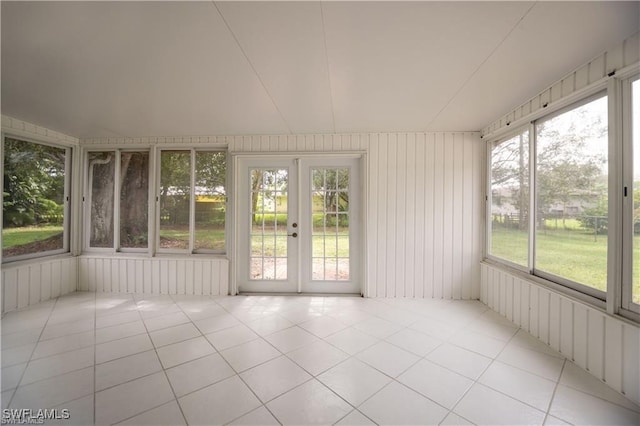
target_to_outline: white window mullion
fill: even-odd
[[[121,151],[116,149],[115,153],[114,181],[114,209],[113,220],[114,240],[113,245],[114,251],[119,251],[121,247],[120,240],[120,194],[121,182]]]
[[[608,83],[607,91],[608,99],[608,153],[609,159],[608,194],[609,198],[608,202],[607,263],[607,291],[606,299],[607,313],[612,314],[617,313],[621,303],[622,263],[622,257],[623,227],[619,217],[622,217],[623,189],[623,168],[621,163],[622,159],[622,136],[621,86],[620,81],[613,77]]]
[[[196,151],[193,149],[191,149],[190,180],[190,201],[189,224],[189,253],[193,253],[195,246],[195,208],[196,202],[195,185],[196,179],[195,175],[196,167]]]
[[[537,134],[535,130],[534,122],[529,122],[529,171],[528,175],[529,179],[529,203],[528,232],[528,267],[529,273],[534,274],[535,258],[535,245],[537,201],[536,200],[536,178],[535,174],[537,169]]]
[[[157,231],[157,227],[159,223],[159,204],[155,201],[160,199],[157,193],[159,185],[159,164],[162,164],[158,161],[159,151],[156,146],[153,146],[150,151],[149,156],[149,180],[148,207],[148,216],[149,220],[148,225],[148,252],[149,256],[154,256],[156,252],[158,244],[156,240]]]
[[[65,252],[69,250],[70,242],[69,227],[70,229],[70,204],[71,196],[70,191],[72,179],[71,180],[72,161],[71,148],[66,148],[65,153],[65,171],[66,169],[63,198],[63,248]]]

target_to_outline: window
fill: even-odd
[[[221,151],[192,150],[162,150],[160,154],[159,217],[159,249],[166,251],[187,252],[212,252],[221,253],[225,251],[226,195],[226,154]]]
[[[491,145],[491,210],[489,254],[504,259],[517,265],[526,267],[528,263],[529,179],[529,133],[527,129],[513,136],[499,141]]]
[[[495,141],[490,145],[489,202],[488,244],[487,249],[489,257],[529,271],[534,274],[604,300],[607,288],[608,202],[608,177],[609,173],[608,152],[608,97],[600,94],[541,118],[508,137]],[[535,201],[535,210],[529,206]]]
[[[608,129],[607,96],[602,96],[541,120],[535,122],[536,142],[536,219],[534,268],[543,274],[547,273],[559,278],[597,290],[600,297],[606,292],[607,278],[608,181]]]
[[[148,246],[148,223],[149,153],[144,151],[126,151],[114,150],[110,151],[89,152],[87,158],[89,190],[88,199],[89,213],[88,247],[114,250],[135,251],[146,250]]]
[[[71,149],[5,137],[3,147],[4,154],[3,187],[3,226],[2,230],[3,252],[3,260],[8,261],[63,252],[68,251],[68,208],[70,179]]]

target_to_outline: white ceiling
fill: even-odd
[[[478,130],[584,63],[640,30],[640,2],[324,2],[69,2],[2,2],[1,113],[79,137],[313,133],[446,130]]]

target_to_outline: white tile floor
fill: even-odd
[[[76,293],[17,312],[8,313],[2,320],[2,408],[69,408],[71,418],[62,424],[192,424],[491,424],[640,424],[640,408],[478,302],[336,297],[285,297],[281,296],[195,297]]]

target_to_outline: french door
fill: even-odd
[[[361,244],[362,226],[359,158],[330,157],[326,158],[302,157],[238,157],[236,173],[238,187],[237,200],[237,234],[236,280],[239,292],[328,293],[361,293]]]

